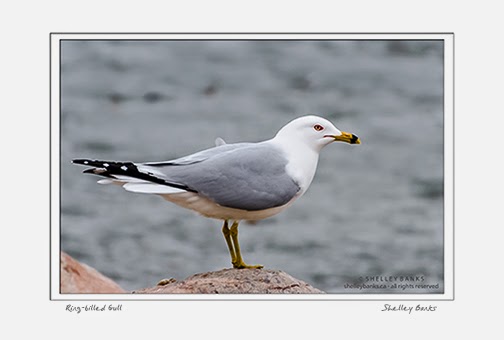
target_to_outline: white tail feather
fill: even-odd
[[[97,181],[98,184],[106,185],[107,184],[111,184],[115,182],[111,179],[107,179],[109,178],[105,179],[102,179]]]
[[[124,189],[131,192],[141,193],[160,194],[170,194],[187,192],[187,191],[169,186],[143,182],[144,183],[127,183],[123,185]]]

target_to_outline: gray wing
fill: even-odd
[[[227,144],[221,137],[217,137],[215,141],[215,145],[218,146],[224,145]]]
[[[289,202],[299,191],[299,185],[284,171],[288,161],[280,150],[268,144],[239,143],[241,144],[227,144],[211,149],[203,151],[193,156],[200,154],[199,161],[188,164],[183,160],[173,164],[164,163],[164,165],[156,166],[156,170],[162,173],[168,181],[182,184],[221,205],[227,207],[251,211],[261,210],[280,206]]]
[[[216,144],[220,144],[215,147],[204,150],[187,156],[172,160],[159,162],[155,162],[141,163],[144,165],[156,167],[160,167],[182,165],[187,165],[196,163],[201,162],[208,159],[213,157],[230,151],[235,149],[242,148],[246,146],[255,145],[252,143],[244,143],[226,144],[224,141],[223,144],[218,143],[216,138]]]

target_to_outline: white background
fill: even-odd
[[[328,338],[419,339],[451,337],[464,334],[470,337],[492,338],[501,333],[499,326],[502,305],[501,232],[503,222],[500,214],[503,165],[500,144],[501,133],[503,57],[501,12],[495,2],[479,1],[476,6],[446,4],[439,1],[357,1],[327,5],[320,1],[301,2],[290,1],[244,3],[212,0],[175,2],[125,1],[114,3],[100,1],[72,2],[34,1],[1,6],[2,46],[0,69],[2,89],[1,123],[2,229],[0,256],[3,273],[1,283],[4,300],[1,307],[4,315],[0,335],[11,334],[18,338],[33,336],[55,339],[164,337],[247,338],[270,337]],[[84,305],[91,302],[51,302],[49,298],[49,32],[455,32],[455,301],[431,302],[438,310],[428,313],[381,312],[386,302],[340,301],[185,301],[153,302],[130,301],[123,303],[123,311],[114,313],[70,313],[64,310],[67,304]],[[400,302],[415,307],[419,302]]]

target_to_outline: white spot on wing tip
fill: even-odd
[[[108,163],[104,163],[103,165],[104,167],[108,167],[110,165]]]
[[[128,170],[127,169],[127,168],[124,164],[122,167],[121,165],[121,169],[124,171]]]
[[[87,165],[89,162],[87,161],[83,161],[85,162],[83,163]]]

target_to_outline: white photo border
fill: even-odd
[[[62,33],[58,32],[49,34],[50,46],[50,213],[50,300],[59,301],[146,301],[195,300],[297,300],[326,301],[330,300],[363,301],[451,301],[455,300],[454,261],[454,245],[455,241],[454,224],[454,80],[454,33],[448,33]],[[60,221],[60,112],[60,40],[444,40],[444,46],[444,210],[444,293],[428,294],[363,294],[348,293],[308,294],[276,294],[272,295],[260,294],[165,294],[60,294],[60,248],[61,244]]]

